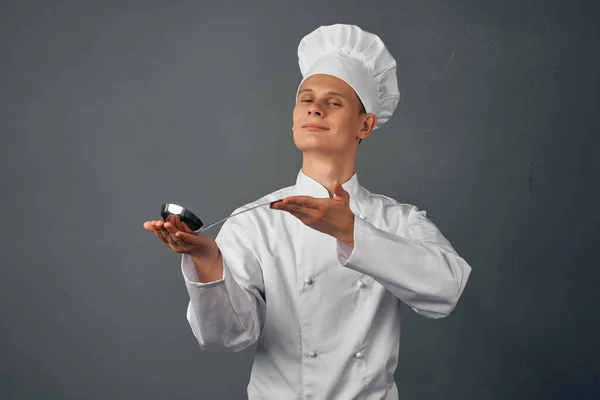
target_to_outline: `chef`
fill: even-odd
[[[298,87],[293,115],[293,140],[303,156],[296,182],[233,212],[261,203],[274,202],[270,207],[260,207],[227,220],[215,239],[193,232],[175,216],[163,221],[147,221],[143,226],[158,236],[165,245],[182,255],[182,272],[190,299],[187,311],[187,319],[201,349],[221,348],[239,351],[256,343],[256,352],[247,391],[248,399],[277,400],[306,399],[326,400],[371,399],[397,400],[398,392],[394,379],[399,351],[401,301],[426,318],[444,318],[453,311],[466,285],[471,269],[432,222],[416,207],[369,191],[360,184],[355,169],[356,157],[360,142],[385,124],[393,114],[399,99],[395,61],[379,37],[352,25],[337,24],[318,28],[301,40],[298,49],[299,65],[303,78]]]

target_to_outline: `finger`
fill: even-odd
[[[186,249],[188,249],[189,244],[182,240],[173,238],[171,234],[167,233],[167,234],[163,233],[167,230],[166,229],[162,229],[160,233],[165,241],[163,243],[172,250],[178,253],[182,253],[186,251]]]
[[[187,245],[194,244],[198,244],[197,237],[184,223],[180,221],[179,217],[173,217],[173,223],[170,222],[166,224],[166,228],[169,233],[170,237],[172,241],[173,245],[178,247],[178,249],[173,249],[177,251],[184,250]],[[176,225],[183,226],[185,230],[177,229]]]
[[[148,221],[148,225],[149,225],[151,229],[155,231],[162,228],[164,226],[164,222],[161,220],[155,220],[151,221]]]
[[[339,181],[337,180],[335,180],[333,186],[334,197],[335,196],[342,196],[343,194],[343,189],[339,183]]]
[[[172,222],[165,222],[164,229],[166,232],[166,236],[174,243],[178,243],[178,240],[175,235],[179,231]],[[172,217],[171,221],[174,219]]]
[[[182,221],[181,220],[179,216],[178,215],[175,219],[175,225],[178,230],[181,231],[189,233],[192,233],[192,231],[187,224]]]
[[[169,241],[165,236],[161,229],[154,231],[155,235],[159,238],[164,245],[168,247],[172,247],[171,246]]]
[[[168,221],[173,219],[171,215],[164,220],[161,220],[155,221],[155,225],[157,230],[160,230],[165,237],[167,239],[168,239],[170,235],[169,228],[173,226],[173,224]]]
[[[166,223],[160,220],[158,221],[153,221],[153,223],[155,228],[155,232],[157,235],[165,244],[166,245],[170,247],[175,243],[173,239],[165,226]]]
[[[290,196],[292,197],[285,198],[282,202],[283,205],[293,204],[297,206],[308,208],[320,208],[323,204],[323,199],[318,199],[313,197],[307,196]]]
[[[170,235],[167,226],[168,223],[163,223],[161,227],[161,225],[157,223],[158,226],[157,231],[161,233],[166,240],[168,240]]]
[[[164,224],[161,220],[154,220],[156,221],[151,221],[151,224],[154,232],[158,232],[163,228]]]
[[[148,230],[149,231],[154,232],[155,230],[154,224],[153,222],[155,221],[145,221],[143,225],[144,229]]]
[[[319,210],[315,209],[308,208],[291,204],[292,205],[287,205],[285,211],[287,211],[294,214],[295,216],[300,217],[312,218],[321,212]]]
[[[174,222],[169,221],[164,223],[164,228],[169,234],[174,234],[178,231],[180,230],[175,226]]]
[[[304,208],[302,206],[292,203],[288,204],[283,204],[278,208],[284,211],[286,211],[294,213],[303,213]]]
[[[348,193],[342,186],[340,182],[337,180],[335,181],[334,182],[333,190],[334,192],[334,197],[338,197],[345,198]]]
[[[290,196],[281,200],[282,203],[285,204],[291,204],[289,203],[295,204],[299,204],[303,202],[304,201],[306,201],[311,197],[307,196]]]
[[[184,231],[183,225],[184,227],[185,225],[181,220],[179,216],[175,216],[171,222],[173,225],[177,230],[178,231]]]
[[[278,209],[282,210],[288,203],[284,203],[283,200],[282,200],[272,203],[270,207],[273,209]]]
[[[280,206],[281,204],[283,200],[284,199],[279,199],[281,200],[277,200],[270,203],[270,208],[279,208],[279,204]]]
[[[180,217],[177,215],[172,214],[167,217],[167,221],[165,223],[165,227],[173,237],[174,233],[171,228],[175,228],[177,231],[181,229],[179,227],[177,224],[178,221],[180,221]]]
[[[192,245],[199,244],[199,240],[201,240],[198,236],[192,233],[182,232],[184,231],[179,231],[175,234],[176,240],[177,240],[187,245]]]

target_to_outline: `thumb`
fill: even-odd
[[[344,190],[342,186],[338,180],[335,180],[334,182],[333,189],[335,197],[342,197],[342,198],[346,197],[347,192]]]

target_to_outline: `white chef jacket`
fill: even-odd
[[[201,348],[225,348],[238,351],[258,342],[247,391],[249,399],[274,400],[312,399],[319,400],[397,400],[398,396],[394,375],[398,360],[400,332],[400,300],[417,312],[429,318],[441,318],[450,314],[462,293],[472,269],[457,253],[435,225],[426,218],[426,212],[379,194],[372,194],[360,185],[356,174],[341,186],[350,193],[350,207],[355,216],[353,249],[331,236],[310,228],[288,212],[261,207],[225,221],[216,239],[222,253],[224,269],[223,279],[207,283],[199,282],[191,257],[183,254],[181,266],[190,299],[186,317]],[[234,211],[295,195],[329,198],[326,188],[300,171],[295,185],[279,190]]]

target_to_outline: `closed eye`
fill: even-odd
[[[337,106],[335,107],[341,106],[341,103],[335,102],[329,102],[328,105]],[[314,101],[310,99],[305,99],[300,101],[303,103],[311,103]]]

